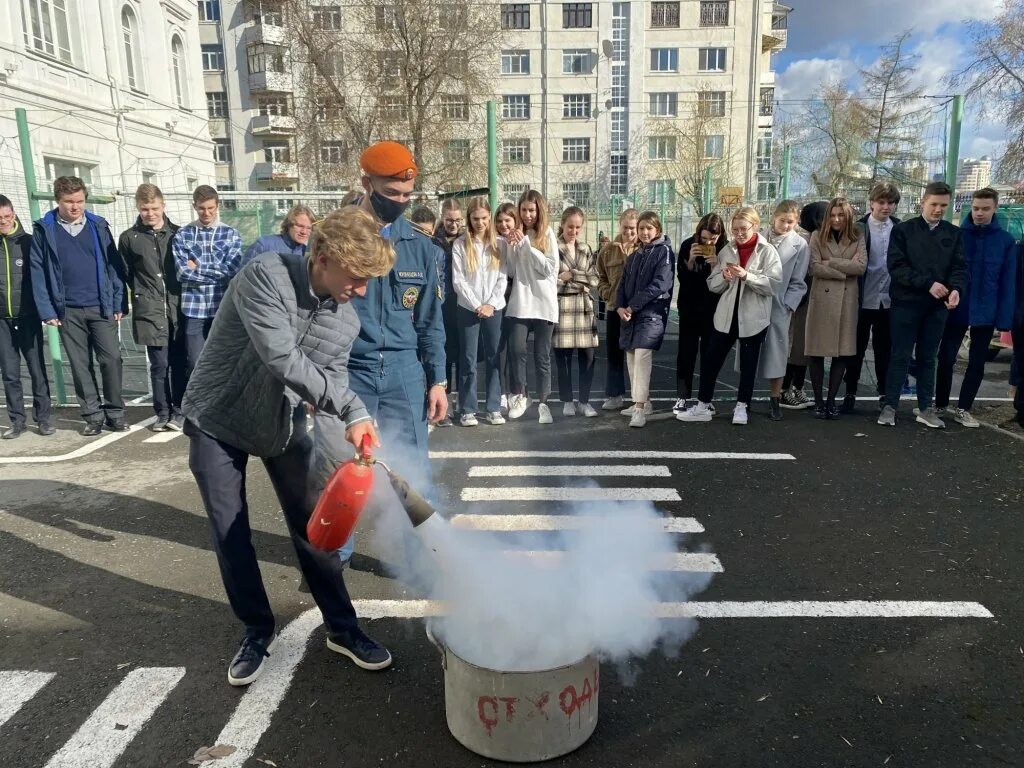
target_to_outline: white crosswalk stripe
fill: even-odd
[[[23,671],[0,671],[0,727],[18,712],[22,706],[34,696],[53,678],[54,674],[50,673]]]
[[[568,477],[611,477],[615,476],[632,477],[671,477],[668,466],[650,465],[488,465],[484,466],[474,466],[469,469],[468,477],[549,477],[563,476]]]
[[[144,443],[156,444],[167,443],[183,435],[183,432],[173,431],[166,431],[155,434],[143,440]]]
[[[596,502],[659,501],[666,502],[682,500],[675,488],[645,488],[511,487],[470,487],[462,489],[460,500],[470,502],[495,501],[541,501],[564,502]]]
[[[552,531],[567,531],[584,529],[591,525],[600,525],[608,520],[608,516],[583,514],[577,515],[511,515],[457,514],[450,519],[450,523],[456,527],[474,530],[499,532]],[[705,529],[696,519],[666,517],[652,523],[661,527],[665,533],[676,534],[703,533]]]

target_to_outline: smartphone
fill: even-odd
[[[715,245],[711,244],[699,244],[699,248],[700,252],[704,257],[715,256],[716,252]]]

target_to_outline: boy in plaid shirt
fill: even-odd
[[[193,201],[197,216],[197,220],[181,228],[175,236],[172,245],[178,279],[182,285],[181,310],[185,318],[183,326],[187,353],[186,378],[191,375],[201,352],[227,285],[240,268],[242,253],[242,243],[238,231],[219,221],[219,195],[212,186],[201,185],[193,192]]]

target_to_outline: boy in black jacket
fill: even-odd
[[[48,436],[55,432],[51,419],[50,391],[44,356],[43,331],[32,293],[29,262],[31,235],[25,231],[15,214],[11,200],[0,194],[0,362],[10,427],[2,433],[2,439],[16,439],[26,431],[26,417],[21,376],[21,357],[25,359],[32,383],[33,413],[40,434]]]
[[[1015,384],[1014,401],[1017,423],[1024,428],[1024,389],[1021,385],[1021,369],[1024,365],[1024,242],[1018,247],[1017,258],[1017,274],[1013,339],[1013,349],[1017,380],[1010,383]]]
[[[949,312],[958,306],[961,294],[967,287],[968,274],[963,256],[960,230],[942,218],[953,197],[949,186],[941,182],[932,182],[925,188],[921,216],[902,222],[892,230],[887,259],[890,276],[892,357],[886,384],[886,402],[878,420],[879,425],[894,426],[902,384],[906,376],[912,354],[918,362],[917,391],[919,408],[915,412],[917,421],[931,428],[944,428],[945,424],[938,416],[934,407],[937,355]]]

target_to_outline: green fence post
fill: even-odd
[[[950,125],[950,130],[946,156],[945,175],[945,181],[952,191],[952,198],[945,217],[947,221],[954,221],[956,196],[956,185],[959,161],[961,134],[964,112],[964,96],[959,95],[954,97]]]
[[[31,217],[33,221],[40,219],[42,215],[37,196],[36,179],[26,109],[17,107],[15,111],[19,142]],[[51,325],[46,325],[48,347],[52,365],[56,395],[58,404],[64,405],[68,403],[66,391],[61,347],[58,328]]]
[[[498,203],[498,176],[497,143],[497,105],[495,101],[487,101],[487,150],[488,172],[488,186],[492,211],[496,210]]]

